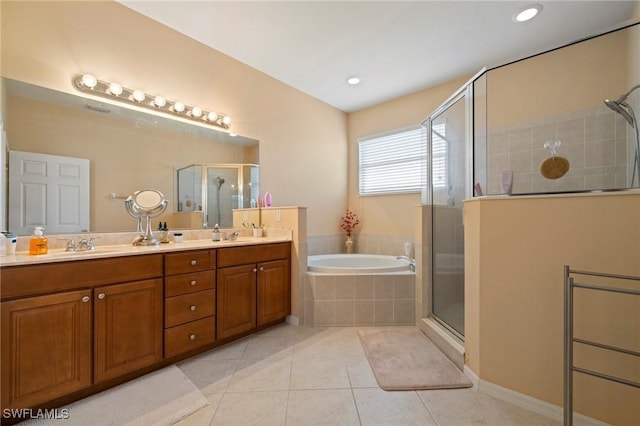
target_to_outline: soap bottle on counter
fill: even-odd
[[[34,230],[34,234],[30,240],[29,247],[29,255],[39,255],[48,253],[48,242],[47,238],[43,236],[44,227],[37,226]]]
[[[221,237],[220,233],[219,226],[218,224],[215,224],[212,234],[212,241],[221,241]]]

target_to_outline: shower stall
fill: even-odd
[[[429,169],[428,202],[431,207],[431,276],[427,291],[422,293],[429,298],[424,305],[429,306],[429,316],[439,323],[460,339],[464,341],[464,247],[463,200],[471,196],[472,168],[471,108],[472,86],[468,85],[462,88],[429,117],[425,124],[428,129]]]
[[[259,194],[258,164],[194,164],[177,169],[176,176],[177,212],[197,212],[201,214],[202,228],[213,228],[216,224],[223,228],[233,227],[233,209],[255,207]]]

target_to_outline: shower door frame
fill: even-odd
[[[423,305],[427,307],[426,315],[435,321],[460,341],[464,342],[464,335],[459,332],[445,321],[434,313],[434,293],[435,265],[434,232],[435,227],[434,218],[432,162],[432,125],[433,121],[457,102],[464,98],[465,104],[465,168],[465,199],[473,196],[474,161],[473,142],[473,82],[486,71],[483,69],[459,89],[455,92],[422,123],[426,129],[428,154],[426,195],[424,200],[430,207],[430,274],[425,275],[424,279],[428,279],[424,294],[430,299]],[[463,321],[464,319],[464,304],[463,306]]]

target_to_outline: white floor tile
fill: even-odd
[[[332,390],[308,390],[290,391],[287,411],[286,426],[318,425],[345,426],[360,424],[352,394],[351,389],[342,389]]]
[[[377,388],[368,388],[366,389],[354,389],[353,392],[355,397],[356,405],[362,425],[366,426],[373,425],[387,426],[388,425],[401,425],[405,426],[416,425],[436,425],[435,421],[430,414],[417,394],[413,391],[398,391],[390,392]]]

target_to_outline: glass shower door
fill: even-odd
[[[233,217],[232,210],[239,207],[238,198],[239,175],[240,167],[207,166],[206,175],[206,195],[207,203],[206,216],[206,221],[209,227],[213,227],[217,224],[222,228],[229,228],[233,226]]]
[[[432,227],[432,266],[431,315],[460,338],[464,337],[464,252],[463,201],[469,194],[468,182],[470,182],[469,162],[470,148],[468,94],[464,89],[431,117],[430,124]]]

